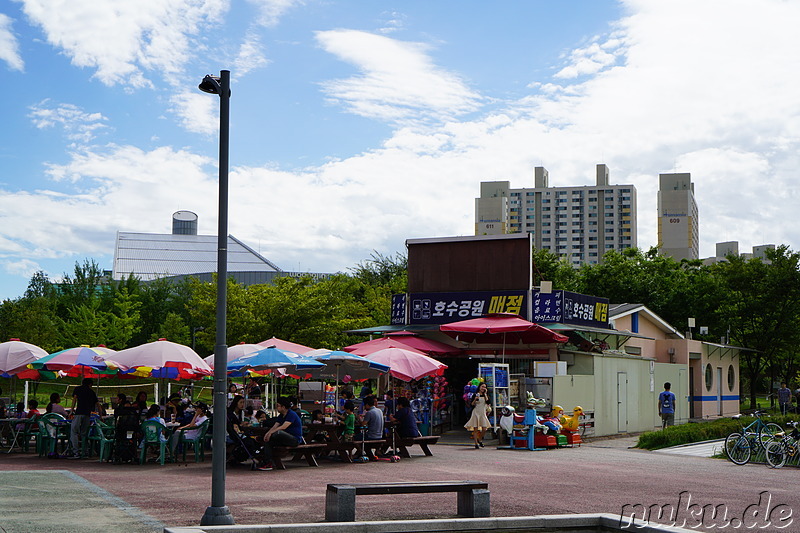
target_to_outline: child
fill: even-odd
[[[344,430],[342,437],[345,442],[352,442],[354,438],[355,423],[354,402],[351,400],[347,400],[344,404],[344,409],[345,413],[343,417]]]
[[[29,411],[23,416],[18,417],[20,418],[33,419],[39,416],[41,414],[38,410],[38,401],[34,399],[30,399],[28,403]],[[18,431],[24,428],[26,424],[25,422],[17,424],[16,428]]]
[[[259,410],[255,413],[254,418],[255,422],[253,427],[267,427],[267,421],[268,417],[266,412],[262,410]]]

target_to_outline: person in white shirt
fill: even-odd
[[[184,440],[188,440],[195,439],[199,434],[201,430],[199,428],[208,419],[205,404],[201,403],[195,404],[195,412],[191,421],[187,424],[176,429],[171,438],[170,447],[174,458],[178,444],[181,440],[181,430],[183,430]]]

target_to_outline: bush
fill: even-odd
[[[640,435],[636,447],[644,449],[653,450],[673,446],[723,438],[733,432],[737,432],[754,421],[754,417],[743,417],[738,420],[727,418],[699,422],[695,422],[669,427],[664,430],[646,432]],[[784,427],[786,422],[798,418],[794,416],[773,416],[764,418],[765,422],[778,424]]]

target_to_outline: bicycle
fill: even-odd
[[[768,443],[765,449],[765,453],[767,464],[773,468],[779,468],[785,465],[788,457],[795,457],[800,451],[800,431],[798,428],[798,422],[790,422],[786,425],[794,428],[790,434],[779,440],[774,440]]]
[[[765,423],[761,417],[767,413],[760,411],[756,411],[753,415],[756,419],[746,427],[742,427],[742,432],[732,432],[725,440],[725,452],[729,460],[738,465],[743,465],[749,462],[753,453],[757,453],[765,451],[767,445],[777,437],[783,437],[783,429],[778,425],[774,423]],[[731,418],[738,420],[742,416],[739,414]]]

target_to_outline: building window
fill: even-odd
[[[707,364],[705,370],[705,380],[706,390],[710,392],[713,386],[713,369],[711,364]]]
[[[727,376],[728,386],[729,392],[734,392],[735,384],[736,384],[735,377],[735,370],[733,365],[729,365]]]

